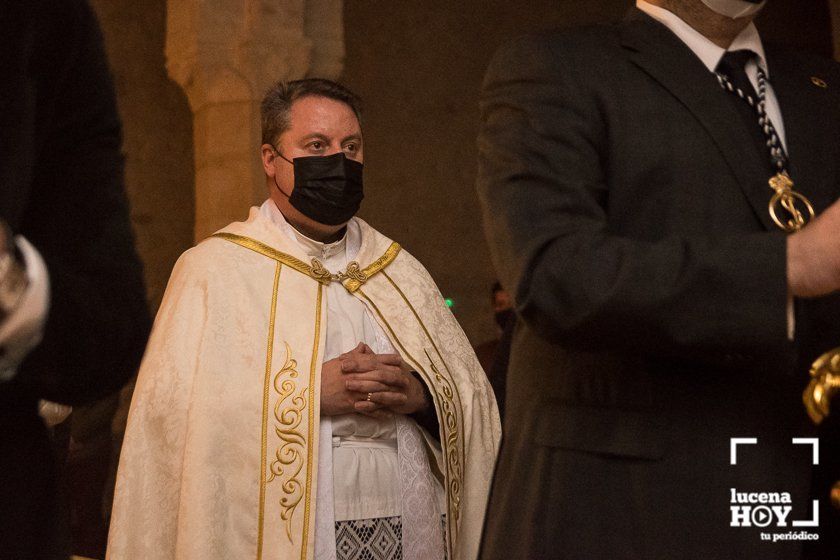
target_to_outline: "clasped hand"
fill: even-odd
[[[428,405],[420,381],[412,375],[410,367],[397,354],[376,354],[365,343],[360,343],[356,348],[323,364],[321,386],[321,415],[331,416],[355,412],[378,418],[389,417],[392,413],[411,414],[423,409]]]

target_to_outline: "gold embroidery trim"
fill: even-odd
[[[322,283],[329,283],[329,279],[320,278],[314,274],[311,266],[292,256],[277,250],[263,243],[251,238],[234,234],[221,232],[212,235],[212,237],[221,238],[270,258],[291,268],[301,273],[309,276]]]
[[[276,266],[270,309],[266,363],[264,377],[261,444],[260,481],[258,525],[257,560],[261,560],[262,556],[264,525],[265,497],[266,483],[267,441],[267,433],[269,394],[269,384],[273,354],[273,348],[277,299],[280,274],[282,265],[279,261]]]
[[[350,293],[354,292],[373,276],[384,269],[395,259],[401,248],[398,243],[393,242],[382,256],[365,268],[360,270],[360,266],[356,261],[349,263],[346,270],[334,274],[329,272],[318,259],[313,258],[310,265],[293,256],[282,252],[252,238],[235,234],[220,232],[211,236],[226,240],[270,258],[314,279],[322,284],[327,285],[334,281],[341,282]]]
[[[455,419],[454,434],[447,435],[447,445],[455,452],[448,455],[448,460],[452,465],[454,475],[447,490],[451,495],[454,506],[453,516],[456,521],[460,519],[461,509],[461,477],[463,473],[460,457],[465,457],[464,440],[456,436],[464,430],[459,429],[457,410],[452,410]],[[451,379],[452,374],[431,334],[417,311],[402,290],[386,271],[382,271],[383,275],[394,288],[411,311],[434,349],[436,354]],[[450,404],[453,400],[460,405],[461,397],[457,385],[450,385],[449,381],[441,375],[428,352],[425,353],[438,382],[442,385],[442,389]],[[457,453],[459,446],[462,453]]]
[[[316,300],[315,330],[312,354],[310,365],[309,385],[307,389],[309,402],[308,419],[307,457],[306,478],[306,498],[304,510],[303,539],[301,549],[301,560],[307,560],[307,548],[309,540],[308,535],[310,525],[311,511],[312,463],[315,417],[315,404],[313,403],[316,372],[316,363],[318,355],[320,340],[320,332],[322,308],[322,297],[323,285],[319,285]]]
[[[429,354],[428,350],[423,349],[441,392],[445,398],[440,402],[448,432],[446,436],[446,459],[451,475],[447,489],[452,505],[453,525],[457,538],[457,527],[456,523],[460,518],[461,482],[463,471],[461,460],[463,455],[463,438],[459,438],[458,414],[454,405],[455,395],[453,391],[453,385],[442,375]],[[462,453],[458,454],[459,442],[462,449]]]
[[[428,351],[423,349],[435,375],[434,379],[438,383],[433,383],[431,377],[418,360],[409,353],[379,308],[360,288],[357,293],[372,307],[383,323],[397,345],[403,358],[421,374],[427,386],[434,391],[433,397],[438,408],[444,411],[444,431],[449,430],[445,435],[447,445],[443,446],[444,458],[447,467],[449,482],[447,489],[447,514],[447,524],[450,530],[446,532],[448,557],[452,557],[454,549],[453,540],[457,534],[457,527],[456,520],[459,516],[461,481],[460,459],[457,454],[458,448],[456,442],[462,439],[458,437],[458,424],[457,413],[452,401],[453,392],[449,383],[440,373],[429,355]],[[452,455],[457,456],[453,460]]]
[[[275,478],[279,478],[284,495],[280,500],[281,512],[281,519],[285,521],[286,533],[290,543],[294,543],[291,531],[291,520],[295,510],[303,497],[303,488],[298,477],[304,465],[302,454],[305,440],[299,429],[303,411],[308,405],[306,394],[309,388],[305,387],[295,395],[295,380],[298,376],[296,360],[292,358],[289,344],[285,343],[286,355],[283,366],[273,379],[273,387],[278,396],[274,407],[275,425],[275,433],[282,442],[275,452],[275,457],[270,466],[270,476],[266,482],[271,483]]]
[[[347,273],[348,278],[343,281],[344,287],[351,293],[355,292],[370,278],[381,271],[383,272],[386,267],[391,264],[401,250],[401,246],[395,242],[392,243],[382,256],[361,271],[361,275],[356,277],[350,276],[350,270],[352,265],[357,263],[349,263]]]

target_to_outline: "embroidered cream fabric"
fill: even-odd
[[[108,554],[110,559],[313,558],[320,444],[320,367],[324,357],[326,301],[322,283],[269,257],[215,237],[186,252],[175,266],[142,364],[128,422],[117,483]],[[493,395],[468,342],[425,269],[404,250],[383,271],[371,276],[352,294],[360,299],[396,349],[419,371],[434,397],[441,428],[442,451],[428,450],[437,460],[436,470],[444,474],[449,558],[468,560],[475,558],[501,429]],[[306,262],[306,258],[253,209],[249,221],[232,224],[222,231],[251,238]],[[358,219],[362,242],[356,258],[362,269],[381,257],[392,242]]]

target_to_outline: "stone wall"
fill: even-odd
[[[190,109],[183,91],[168,78],[164,65],[166,0],[92,0],[91,4],[99,17],[115,84],[124,137],[123,150],[126,156],[126,183],[132,209],[131,213],[139,251],[144,264],[149,299],[154,311],[158,305],[173,265],[178,256],[193,244],[194,206],[194,187],[193,140]]]

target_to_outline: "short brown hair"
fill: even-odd
[[[290,127],[290,110],[293,102],[301,98],[309,96],[323,97],[344,103],[351,108],[361,124],[361,100],[357,95],[342,85],[327,79],[315,78],[308,78],[294,81],[280,81],[273,85],[265,95],[261,103],[261,129],[262,143],[273,145],[280,135]]]

